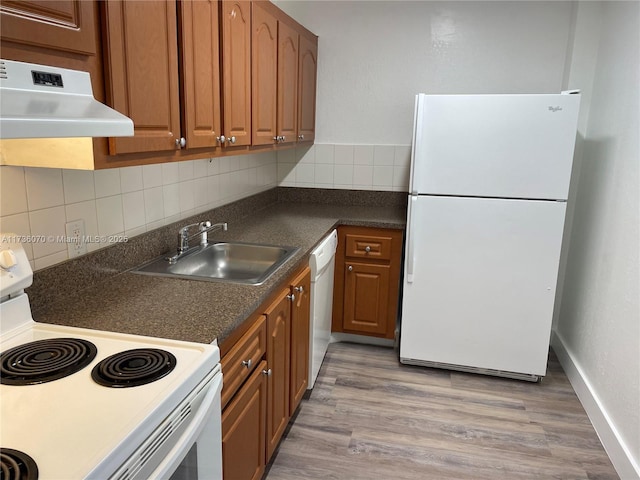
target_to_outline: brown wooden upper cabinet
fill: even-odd
[[[314,140],[317,37],[267,0],[112,0],[99,2],[95,0],[3,0],[0,4],[0,33],[3,43],[3,58],[81,70],[90,72],[95,97],[131,118],[134,123],[134,137],[94,138],[95,168],[108,168],[219,155],[227,150],[231,153],[246,153],[253,146],[292,144],[299,141],[310,142]]]
[[[182,131],[186,138],[186,148],[216,147],[219,143],[221,131],[221,112],[219,46],[219,11],[217,1],[184,0],[179,2],[179,20],[181,48],[181,59],[182,111],[183,126]]]
[[[79,0],[59,0],[55,1],[45,0],[29,0],[13,1],[3,0],[0,6],[0,29],[3,40],[7,40],[22,44],[51,49],[75,54],[90,55],[95,55],[97,50],[96,39],[96,28],[94,16],[95,3]]]
[[[252,145],[264,145],[273,144],[278,133],[276,128],[277,114],[277,99],[275,94],[277,86],[278,72],[278,21],[270,12],[265,2],[252,2],[253,25],[252,30],[252,92],[253,96],[252,111],[253,118],[252,133]]]
[[[316,89],[317,61],[317,38],[313,41],[307,37],[300,35],[300,42],[299,67],[298,92],[298,141],[311,142],[315,140]]]
[[[164,151],[188,148],[215,147],[220,131],[220,94],[219,73],[218,6],[217,1],[181,1],[179,7],[175,0],[158,1],[116,0],[104,3],[104,31],[106,50],[107,97],[111,106],[134,120],[134,137],[110,138],[109,153],[115,154]],[[182,55],[178,59],[179,48]]]
[[[313,141],[315,129],[315,98],[317,43],[317,38],[284,14],[270,2],[257,0],[252,2],[253,23],[252,32],[252,56],[253,94],[252,103],[253,122],[252,145],[283,144],[292,144],[302,141]]]
[[[251,1],[222,0],[222,55],[223,77],[222,85],[223,89],[223,128],[226,146],[245,146],[251,144]]]

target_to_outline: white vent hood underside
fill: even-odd
[[[0,60],[0,138],[5,139],[27,138],[102,137],[132,136],[134,132],[131,119],[97,101],[93,96],[89,73],[28,63],[5,60]]]

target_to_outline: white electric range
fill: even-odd
[[[217,346],[38,323],[32,320],[28,297],[23,290],[32,283],[32,272],[23,248],[11,234],[0,234],[0,438],[3,478],[13,478],[17,468],[23,470],[16,478],[35,479],[112,479],[183,478],[218,479],[222,477],[220,395],[222,380]]]

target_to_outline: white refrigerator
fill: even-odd
[[[507,95],[416,95],[405,256],[400,342],[400,358],[402,363],[467,371],[534,381],[545,375],[566,207],[576,134],[580,96],[576,91],[559,94]]]

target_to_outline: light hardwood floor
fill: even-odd
[[[330,346],[315,387],[309,399],[304,400],[265,477],[270,480],[333,479],[339,480],[520,479],[580,479],[599,480],[619,478],[553,352],[550,356],[547,376],[538,384],[492,377],[401,365],[396,351],[389,348],[340,343]]]

